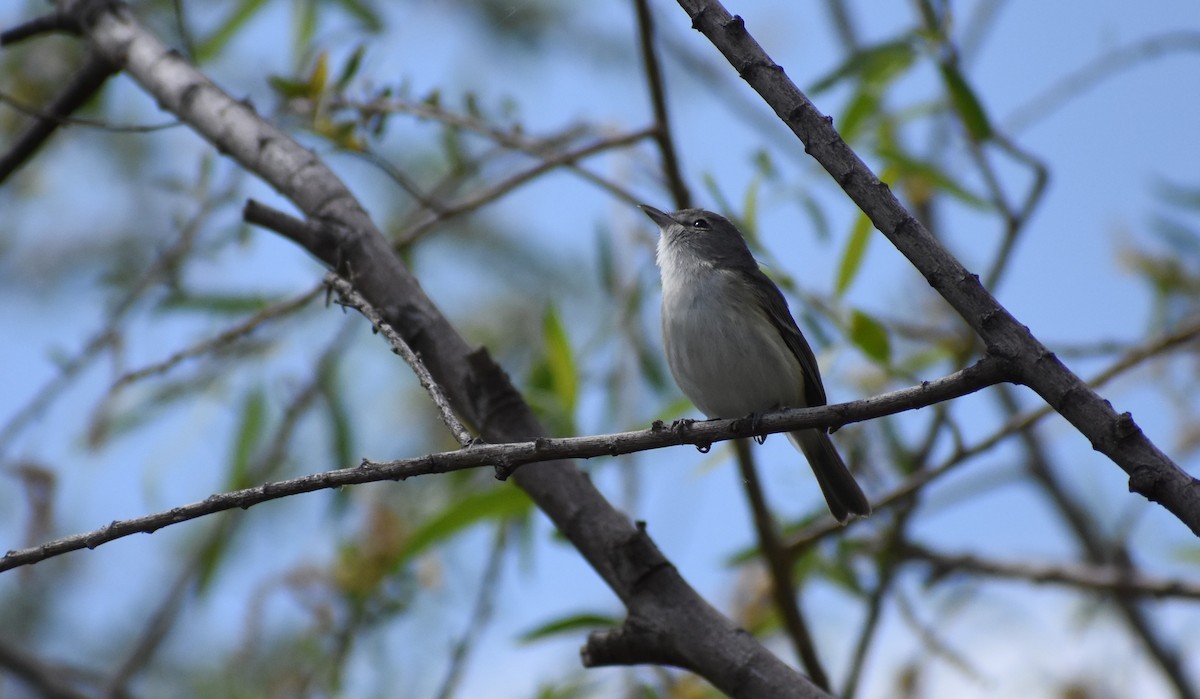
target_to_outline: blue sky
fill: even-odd
[[[1200,54],[1169,55],[1116,74],[1014,136],[1052,169],[1048,194],[1022,239],[998,298],[1045,343],[1134,340],[1146,335],[1150,295],[1118,259],[1119,246],[1147,241],[1146,223],[1157,206],[1151,185],[1158,180],[1194,185],[1200,92],[1192,90]],[[400,5],[405,20],[370,45],[365,72],[378,83],[409,80],[416,95],[446,82],[477,90],[485,101],[514,100],[531,134],[587,118],[621,130],[645,124],[649,111],[634,52],[606,61],[582,78],[580,63],[498,52],[494,42],[461,31],[462,10],[453,2]],[[220,489],[226,445],[205,437],[231,429],[230,395],[214,395],[168,418],[152,437],[122,440],[98,454],[61,435],[77,434],[108,375],[95,370],[5,457],[38,456],[62,472],[61,525],[66,533],[190,501]],[[671,117],[686,174],[699,203],[714,206],[699,183],[706,174],[737,202],[755,173],[748,153],[769,142],[787,185],[764,190],[759,230],[772,259],[807,292],[828,293],[855,209],[827,178],[805,163],[801,144],[775,140],[723,103],[729,98],[667,64]],[[1111,676],[1111,666],[1133,659],[1123,695],[1151,696],[1162,690],[1134,649],[1114,647],[1110,620],[1087,620],[1069,597],[1051,589],[988,585],[986,600],[944,627],[947,639],[966,648],[985,677],[978,683],[946,668],[932,676],[930,696],[1031,696],[1038,684],[1078,673]],[[1009,3],[996,15],[987,42],[968,67],[967,76],[998,123],[1066,75],[1112,49],[1167,32],[1200,27],[1200,4],[1163,1],[1147,3]],[[642,489],[629,508],[693,585],[724,609],[737,583],[724,561],[754,539],[732,464],[680,448],[638,460]],[[515,648],[514,635],[563,613],[618,610],[615,599],[572,551],[541,536],[530,568],[508,559],[495,622],[485,633],[460,696],[525,697],[550,668],[571,668],[581,637]],[[1004,558],[1050,560],[1072,554],[1070,543],[1030,489],[1003,484],[1013,450],[1000,450],[934,489],[918,535],[950,551],[978,549]],[[133,137],[74,130],[43,155],[33,205],[18,206],[0,192],[16,251],[74,249],[90,235],[116,233],[108,223],[126,218],[106,207],[147,208],[147,218],[165,229],[169,206],[148,199],[111,201],[106,150]],[[649,223],[640,214],[566,174],[541,180],[487,211],[508,225],[517,224],[549,259],[591,262],[601,222],[616,238],[630,275],[653,275]],[[183,655],[195,637],[232,650],[243,633],[247,598],[270,576],[331,555],[319,537],[327,502],[311,496],[251,513],[267,522],[243,543],[257,568],[231,575],[188,617],[168,648]],[[448,645],[461,630],[488,535],[478,531],[439,556],[442,583],[429,604],[354,661],[353,687],[373,688],[381,661],[418,697],[433,689]],[[86,328],[98,328],[103,308],[82,283],[54,289],[6,286],[0,317],[0,365],[6,366],[0,416],[7,416],[53,374],[50,351],[80,346]],[[104,627],[138,622],[114,617],[128,599],[151,593],[172,560],[169,553],[197,530],[179,529],[136,537],[50,565],[87,567],[87,587],[72,591],[57,616],[86,621],[81,638],[59,638],[51,652],[74,653],[82,643],[103,655]],[[1132,538],[1157,570],[1179,568],[1173,552],[1196,549],[1192,537],[1174,519],[1128,495],[1124,475],[1055,417],[1043,428],[1075,489],[1104,512],[1143,508]],[[803,89],[834,69],[839,54],[819,2],[762,2],[727,5]],[[318,277],[320,268],[289,244],[257,232],[246,246],[196,271],[195,284],[299,293]],[[880,235],[872,241],[864,271],[844,303],[884,315],[903,315],[941,303]],[[280,35],[290,18],[283,6],[265,15],[238,41],[231,60],[211,67],[227,90],[269,101],[264,73],[288,73],[294,60]],[[409,379],[380,343],[354,349],[355,365],[397,391],[360,390],[361,434],[370,457],[402,456],[406,436],[388,422]],[[451,259],[431,253],[417,262],[424,286],[450,319],[470,317],[480,295],[512,288],[509,281],[485,276],[468,286]],[[795,516],[819,498],[801,458],[777,437],[758,450],[770,497],[782,514]],[[813,585],[803,600],[838,678],[861,611],[835,590]],[[1131,410],[1148,435],[1171,453],[1178,428],[1162,395],[1145,376],[1104,391],[1120,410]],[[937,233],[978,272],[999,239],[994,221],[969,211],[949,209]],[[893,611],[885,622],[863,696],[886,696],[885,679],[916,652],[904,623]],[[380,216],[392,209],[396,195],[387,180],[346,156],[329,160]],[[196,325],[143,320],[145,343],[129,347],[128,365],[138,366],[196,335]],[[913,20],[908,3],[859,3],[864,43],[886,40]],[[855,399],[853,377],[864,365],[851,349],[835,346],[820,353],[832,400]],[[596,167],[664,209],[669,199],[634,162],[607,157]],[[632,10],[623,2],[581,10],[575,20],[604,35],[632,36]],[[115,119],[154,123],[163,117],[123,78],[106,96]],[[662,35],[717,56],[674,3],[654,3]],[[180,129],[151,136],[180,155],[159,165],[166,172],[189,174],[203,144]],[[831,239],[819,240],[787,193],[794,186],[807,189],[829,215]],[[325,336],[292,341],[279,354],[300,373],[341,324],[330,312]],[[976,396],[961,402],[968,438],[989,434],[996,425],[991,401]],[[1180,606],[1156,614],[1185,649],[1195,649],[1196,610]],[[939,89],[928,66],[900,82],[896,103],[918,103]],[[588,464],[613,501],[624,501],[619,464]],[[928,610],[953,601],[922,589],[918,575],[907,575],[902,587]],[[984,630],[1007,627],[1045,644],[1044,653],[1004,647],[1006,636]],[[594,407],[579,417],[585,431],[626,430]],[[317,34],[336,57],[351,50],[336,22]],[[19,507],[0,511],[0,535],[11,541],[23,523]],[[816,102],[836,119],[846,96],[835,91]],[[768,118],[771,112],[742,84],[733,92]],[[15,482],[0,483],[0,502],[21,502]],[[985,486],[991,489],[962,508],[954,494]],[[284,605],[272,610],[272,621],[286,626],[298,615]],[[595,331],[582,319],[571,326],[574,341]],[[1,8],[0,24],[20,20],[13,8]],[[11,594],[17,581],[0,578],[0,593]],[[282,400],[290,386],[273,385],[270,396]],[[904,419],[911,430],[923,423],[920,413]]]

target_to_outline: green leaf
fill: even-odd
[[[741,218],[742,225],[741,229],[747,239],[753,244],[758,245],[758,228],[757,224],[758,208],[758,197],[761,181],[760,176],[754,175],[748,184],[743,201],[743,208]]]
[[[798,194],[798,202],[800,206],[807,215],[812,225],[814,233],[819,240],[826,241],[830,239],[831,233],[828,219],[820,205],[814,198],[805,193]]]
[[[308,96],[308,82],[305,80],[299,80],[273,75],[268,77],[268,83],[276,92],[281,97],[285,99],[292,99],[304,97]]]
[[[252,462],[255,451],[262,437],[266,419],[266,400],[261,388],[255,388],[248,393],[243,400],[237,433],[234,438],[228,487],[232,490],[249,487],[253,482]]]
[[[366,48],[364,44],[359,44],[352,53],[343,66],[335,82],[334,89],[339,92],[343,91],[358,72],[361,67]]]
[[[176,292],[164,299],[159,306],[159,310],[189,310],[200,311],[207,314],[238,315],[243,315],[260,311],[269,304],[270,300],[254,295],[189,294],[185,292]]]
[[[769,152],[765,149],[757,149],[752,156],[752,163],[757,173],[767,180],[773,180],[778,179],[779,173],[773,162]]]
[[[383,23],[378,13],[371,7],[358,0],[339,0],[338,3],[342,8],[346,12],[360,21],[366,30],[373,33],[378,32],[383,28]]]
[[[197,594],[202,596],[208,591],[218,569],[230,547],[234,537],[228,530],[214,535],[210,535],[199,554],[199,568],[197,574]],[[225,529],[223,526],[217,529]]]
[[[329,61],[328,52],[322,51],[318,55],[312,69],[306,82],[308,96],[317,97],[323,94],[325,90],[328,78],[329,70]]]
[[[543,356],[536,377],[539,387],[549,391],[557,400],[562,410],[569,416],[574,415],[578,394],[578,376],[573,354],[566,331],[555,308],[551,304],[544,315],[542,327],[543,339]]]
[[[396,569],[435,545],[445,541],[474,525],[485,522],[526,517],[532,511],[532,502],[522,490],[508,483],[490,486],[487,490],[455,499],[439,514],[424,523],[414,531],[397,558]]]
[[[898,148],[882,148],[877,151],[887,162],[896,179],[902,178],[911,182],[912,178],[919,178],[925,180],[935,188],[974,208],[983,209],[988,207],[989,203],[983,198],[961,187],[954,177],[950,176],[935,165],[912,157]]]
[[[917,53],[910,36],[907,35],[899,39],[864,48],[852,54],[829,74],[819,80],[807,91],[814,96],[831,88],[841,81],[854,77],[860,78],[863,82],[878,85],[888,82],[912,65]]]
[[[619,618],[609,615],[594,613],[580,613],[556,619],[524,632],[518,636],[518,643],[528,643],[554,636],[579,631],[588,631],[600,628],[611,628],[619,626],[621,622]]]
[[[702,183],[704,187],[709,193],[716,205],[717,211],[724,212],[731,212],[733,209],[728,199],[724,196],[716,179],[710,172],[705,172],[702,176]]]
[[[312,42],[317,24],[319,7],[321,3],[317,0],[301,0],[301,9],[294,14],[296,21],[295,27],[294,50],[296,56],[302,56],[306,54]]]
[[[940,67],[940,72],[948,90],[951,102],[962,120],[968,134],[972,140],[979,142],[990,140],[992,133],[992,128],[984,108],[957,67],[943,63]]]
[[[866,124],[869,118],[876,116],[880,113],[878,93],[871,89],[859,89],[837,122],[837,128],[844,141],[851,142],[855,140]]]
[[[840,262],[835,284],[835,295],[841,297],[852,283],[861,267],[872,231],[872,224],[865,214],[859,213],[853,226]]]
[[[221,52],[233,38],[266,4],[266,0],[243,0],[217,28],[210,36],[196,43],[194,59],[197,63],[202,63],[213,58]]]
[[[852,314],[849,332],[850,340],[869,357],[879,363],[885,365],[889,363],[891,350],[889,336],[884,326],[871,316],[856,309]]]

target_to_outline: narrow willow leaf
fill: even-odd
[[[952,104],[962,120],[968,134],[974,141],[979,142],[990,140],[992,133],[992,126],[982,105],[971,88],[957,68],[943,63],[940,67],[940,72],[946,85]]]
[[[873,317],[856,309],[852,314],[849,334],[852,341],[859,348],[869,357],[879,363],[887,365],[890,361],[891,351],[888,333],[882,324]]]
[[[552,620],[519,635],[517,640],[521,643],[529,643],[549,637],[584,630],[588,631],[603,628],[611,628],[619,626],[621,622],[619,618],[608,615],[593,613],[579,613]]]
[[[835,286],[835,295],[842,296],[852,283],[861,267],[871,235],[872,224],[865,214],[860,213],[854,223],[839,265]]]

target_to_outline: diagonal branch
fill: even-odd
[[[795,647],[796,652],[809,676],[816,685],[827,691],[831,691],[831,684],[819,656],[808,625],[799,606],[793,572],[794,568],[793,561],[785,555],[777,525],[771,514],[752,453],[746,439],[738,439],[734,443],[743,486],[750,504],[759,543],[760,554],[764,560],[770,573],[772,593],[783,626]]]
[[[661,154],[663,169],[676,209],[684,209],[691,206],[691,197],[682,175],[678,157],[667,113],[666,98],[660,63],[656,55],[654,44],[654,24],[648,0],[634,0],[638,26],[639,46],[646,75],[655,121],[655,138]]]
[[[717,0],[678,0],[697,28],[715,45],[749,85],[756,90],[805,145],[806,152],[818,161],[875,225],[976,332],[993,355],[1013,360],[1023,382],[1128,474],[1130,490],[1162,505],[1200,536],[1200,483],[1182,470],[1144,435],[1129,413],[1118,414],[1111,405],[1089,387],[1044,346],[984,288],[977,275],[971,273],[916,219],[840,137],[832,124],[769,57],[747,31],[742,18],[732,16]]]
[[[1071,565],[1056,565],[1027,562],[1005,562],[988,559],[969,554],[950,554],[938,552],[913,543],[906,543],[897,551],[898,555],[910,560],[924,561],[931,566],[931,575],[939,577],[949,574],[958,573],[1015,580],[1022,580],[1038,584],[1061,584],[1092,591],[1161,599],[1174,598],[1179,599],[1200,600],[1200,585],[1189,581],[1150,577],[1118,566],[1081,564]]]
[[[557,168],[574,164],[583,159],[608,150],[627,147],[653,135],[654,127],[648,127],[630,132],[602,138],[573,150],[547,156],[539,163],[523,171],[517,173],[451,206],[447,206],[439,211],[433,211],[404,232],[400,245],[409,245],[427,233],[444,220],[473,211],[497,200],[514,189]]]
[[[81,107],[99,91],[111,76],[117,72],[117,67],[103,57],[91,55],[63,90],[47,107],[16,139],[10,148],[0,158],[0,183],[4,182],[22,166],[53,134],[63,123],[67,117]]]
[[[161,108],[174,114],[198,135],[289,199],[309,220],[323,224],[307,250],[349,280],[420,355],[462,419],[488,441],[500,443],[544,438],[545,430],[504,372],[484,350],[473,350],[435,306],[352,193],[318,156],[258,115],[250,104],[235,100],[144,28],[126,6],[106,0],[60,0],[59,9],[78,19],[91,49],[125,71]],[[630,621],[655,630],[659,647],[632,660],[642,663],[657,657],[671,657],[709,680],[721,691],[734,696],[820,697],[825,694],[718,612],[689,585],[644,532],[610,504],[575,465],[562,460],[528,465],[513,478],[628,608]],[[308,489],[316,489],[347,475],[360,476],[367,468],[317,476]],[[463,450],[466,455],[486,447]]]
[[[443,389],[437,383],[419,356],[361,295],[345,280],[329,272],[325,278],[325,284],[339,293],[343,304],[359,310],[368,320],[376,331],[382,334],[396,353],[410,366],[437,409],[442,420],[461,447],[469,446],[474,442],[474,438],[453,412]]]

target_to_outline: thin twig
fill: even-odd
[[[1131,414],[1119,412],[1056,357],[982,285],[980,278],[966,269],[926,227],[906,209],[896,196],[841,138],[831,122],[787,76],[754,39],[741,18],[732,16],[717,0],[677,0],[692,19],[693,27],[702,32],[795,134],[807,151],[831,176],[897,250],[925,277],[935,291],[963,318],[989,350],[1013,362],[1018,369],[1021,383],[1029,387],[1127,475],[1129,490],[1165,508],[1192,531],[1200,536],[1200,481],[1183,470],[1144,433]]]
[[[66,118],[93,97],[117,70],[116,66],[99,56],[89,55],[84,64],[47,108],[44,113],[35,113],[36,118],[14,141],[0,159],[0,183],[4,182],[24,164],[50,137],[62,124]],[[0,101],[12,105],[14,100],[0,93]]]
[[[451,651],[448,670],[436,695],[437,699],[451,699],[460,681],[470,651],[485,625],[491,617],[495,599],[499,591],[499,580],[503,555],[507,545],[506,522],[502,521],[496,524],[496,534],[480,581],[479,587],[467,627]]]
[[[377,463],[364,460],[359,468],[328,471],[210,496],[200,501],[155,514],[115,522],[96,530],[69,536],[37,546],[11,551],[0,560],[0,572],[34,563],[72,551],[94,547],[137,533],[151,533],[167,526],[235,508],[243,509],[276,499],[326,489],[495,465],[500,475],[506,476],[520,465],[566,458],[588,458],[620,455],[675,445],[707,446],[728,439],[850,423],[925,406],[967,394],[1000,380],[1003,374],[1002,364],[985,360],[969,369],[914,387],[848,403],[779,411],[750,418],[701,421],[681,420],[670,426],[659,423],[647,430],[584,437],[550,438],[502,444],[478,444],[452,452],[435,453],[413,458]]]
[[[603,151],[626,147],[654,135],[655,129],[651,127],[615,136],[600,139],[583,147],[548,157],[540,163],[524,171],[515,174],[455,204],[446,206],[442,212],[433,212],[404,232],[397,244],[401,246],[410,244],[446,219],[473,211],[496,200],[516,188],[548,172]]]
[[[1060,79],[1030,99],[1023,105],[1014,110],[1005,121],[1005,130],[1015,133],[1025,129],[1071,101],[1082,93],[1118,71],[1130,68],[1142,62],[1174,53],[1191,53],[1200,52],[1200,33],[1193,31],[1176,31],[1144,39],[1128,46],[1124,46],[1102,55]]]
[[[901,589],[897,589],[893,596],[901,618],[908,623],[925,646],[932,654],[942,659],[968,677],[977,682],[984,682],[984,675],[971,664],[967,658],[954,649],[938,635],[938,627],[933,624],[926,623],[918,618],[915,610],[907,595]]]
[[[988,451],[1012,435],[1024,431],[1054,412],[1048,405],[1011,418],[989,436],[971,446],[960,446],[940,464],[927,470],[920,470],[882,497],[872,500],[873,510],[879,512],[907,499],[930,482],[939,478],[968,460]],[[1132,349],[1088,382],[1089,387],[1097,389],[1149,359],[1187,343],[1200,337],[1200,317],[1191,323],[1159,337],[1150,340]],[[859,520],[851,520],[844,524],[833,522],[820,522],[809,526],[792,537],[786,546],[789,556],[798,556],[818,541],[856,525]]]
[[[771,577],[772,594],[784,627],[806,672],[814,684],[828,692],[832,690],[828,676],[818,654],[811,632],[799,606],[794,581],[792,561],[783,552],[780,536],[770,511],[747,439],[737,439],[734,443],[742,485],[750,505],[761,555],[766,564]]]
[[[149,618],[142,632],[106,684],[100,695],[106,699],[118,699],[126,694],[126,686],[146,664],[150,662],[174,626],[196,576],[202,572],[205,565],[216,565],[210,558],[215,547],[230,545],[239,528],[246,522],[245,518],[233,517],[231,512],[225,512],[205,534],[204,539],[192,547],[189,560],[184,563],[174,582]],[[259,481],[269,479],[284,465],[287,452],[301,419],[319,396],[323,378],[332,363],[344,350],[351,335],[351,326],[346,323],[320,355],[311,379],[293,396],[282,416],[266,449],[251,464],[244,476],[246,480]]]
[[[200,557],[194,555],[192,560],[179,572],[150,616],[142,631],[99,695],[104,699],[117,699],[125,694],[126,686],[139,670],[152,660],[155,654],[172,629],[187,599],[187,594],[192,587],[193,579],[199,569]]]
[[[138,369],[126,372],[115,381],[109,390],[110,396],[132,383],[142,380],[149,377],[166,373],[182,362],[220,349],[253,332],[269,321],[288,315],[306,305],[325,288],[326,284],[322,282],[306,292],[294,297],[266,307],[248,318],[216,335],[177,351],[165,359]]]
[[[1049,450],[1045,447],[1035,426],[1020,432],[1020,439],[1028,456],[1023,461],[1033,480],[1040,485],[1064,520],[1083,550],[1087,562],[1093,565],[1112,565],[1124,571],[1125,576],[1136,576],[1138,572],[1134,563],[1124,546],[1118,542],[1108,541],[1099,533],[1102,529],[1069,492],[1050,464]],[[1142,644],[1153,661],[1160,669],[1182,699],[1195,699],[1195,692],[1184,670],[1179,654],[1163,638],[1146,613],[1132,596],[1117,592],[1114,599],[1118,612],[1133,634]],[[1006,414],[1013,418],[1019,414],[1019,405],[1013,392],[1001,387],[995,394]]]
[[[0,102],[12,109],[23,114],[44,121],[51,122],[57,126],[73,126],[100,130],[112,133],[131,134],[140,134],[151,133],[175,128],[183,126],[182,122],[176,121],[171,121],[154,124],[118,124],[102,119],[73,116],[58,115],[53,107],[44,110],[33,107],[6,93],[0,91]]]
[[[515,150],[543,160],[553,156],[564,140],[564,135],[554,135],[548,138],[534,139],[517,130],[499,128],[482,119],[450,111],[443,107],[425,102],[413,102],[394,98],[386,99],[378,98],[365,103],[338,97],[329,99],[328,105],[332,109],[353,109],[368,118],[375,113],[395,113],[406,114],[477,133],[508,149]],[[617,183],[594,173],[578,163],[567,163],[563,166],[570,171],[624,201],[635,204],[640,201],[629,190]],[[580,129],[571,129],[568,136]]]
[[[182,226],[178,237],[133,284],[109,312],[104,326],[90,337],[76,354],[60,364],[58,373],[37,391],[31,399],[0,426],[0,455],[4,454],[10,442],[29,424],[35,419],[70,385],[72,380],[85,369],[104,355],[104,351],[120,339],[119,327],[124,318],[153,285],[177,266],[191,252],[195,239],[204,223],[225,198],[220,194],[204,202],[197,213]]]
[[[67,680],[68,674],[63,667],[43,662],[28,652],[28,644],[19,645],[0,639],[0,666],[6,669],[8,673],[18,678],[32,689],[36,690],[37,695],[46,699],[91,699],[91,694],[78,689]]]
[[[654,28],[653,17],[647,0],[634,0],[638,29],[639,46],[654,114],[655,132],[654,137],[661,155],[663,169],[676,209],[690,208],[691,197],[682,174],[667,112],[665,89],[660,66],[654,47]],[[827,689],[827,685],[813,679],[815,683]]]
[[[936,551],[914,543],[908,543],[896,550],[897,554],[907,559],[928,562],[931,567],[931,575],[939,578],[948,574],[958,573],[1023,581],[1039,584],[1062,584],[1076,588],[1114,594],[1122,594],[1159,599],[1177,599],[1200,600],[1200,585],[1190,581],[1148,577],[1143,574],[1114,566],[1078,564],[1072,565],[998,561],[970,554],[950,554]]]
[[[342,304],[359,310],[379,333],[383,335],[393,349],[412,369],[421,385],[431,398],[442,420],[460,446],[466,447],[474,443],[474,438],[455,414],[441,386],[436,382],[419,356],[405,341],[353,287],[351,283],[332,273],[327,273],[324,283],[338,292]]]

